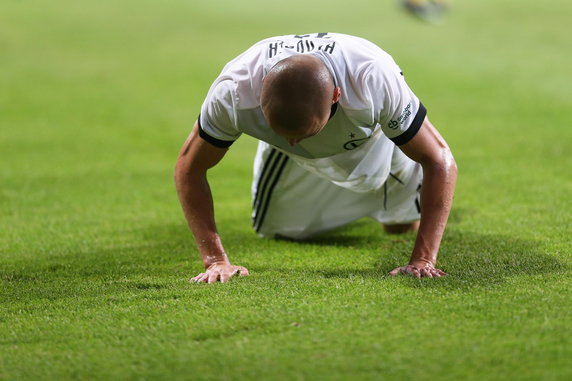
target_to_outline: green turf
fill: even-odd
[[[392,1],[308,1],[138,0],[122,1],[0,0],[0,380],[116,379],[139,380],[563,380],[572,379],[571,257],[572,165],[572,89],[569,26],[572,10],[570,1],[495,0],[457,1],[443,25],[427,25],[401,12]],[[252,276],[221,285],[199,285],[187,283],[202,267],[178,204],[172,178],[177,153],[190,130],[208,87],[225,62],[258,40],[275,34],[334,31],[365,36],[392,53],[455,153],[460,171],[454,208],[438,262],[450,275],[443,279],[385,278],[384,273],[406,262],[415,236],[387,236],[369,219],[306,243],[259,240],[250,229],[250,168],[256,142],[244,136],[209,177],[216,202],[218,226],[232,261],[250,268]]]

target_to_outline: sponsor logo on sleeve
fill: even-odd
[[[411,110],[412,106],[412,105],[411,101],[403,110],[399,117],[395,121],[394,119],[389,121],[387,127],[393,130],[394,130],[398,128],[401,125],[405,124],[405,122],[412,114]]]

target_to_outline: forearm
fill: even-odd
[[[210,188],[205,175],[190,175],[177,167],[175,179],[177,191],[181,205],[190,228],[192,232],[198,249],[201,254],[204,265],[206,269],[214,263],[229,262],[215,225],[213,201]]]
[[[416,241],[411,258],[410,263],[419,262],[432,263],[430,264],[435,265],[442,237],[445,229],[452,204],[457,174],[457,168],[453,158],[448,149],[443,151],[443,161],[423,166],[424,177],[421,195],[421,219]]]

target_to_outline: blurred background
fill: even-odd
[[[572,2],[565,0],[449,0],[447,13],[427,18],[406,10],[401,1],[249,0],[0,0],[0,379],[93,379],[222,379],[313,379],[315,368],[332,379],[349,379],[356,373],[374,380],[382,373],[393,379],[433,379],[437,375],[452,379],[570,379],[569,271],[571,262],[572,120],[571,38]],[[375,222],[359,222],[340,233],[342,237],[304,245],[258,239],[250,227],[250,180],[256,141],[243,135],[208,177],[214,194],[218,227],[231,258],[252,270],[255,276],[215,288],[189,286],[187,282],[202,266],[178,203],[172,175],[178,152],[191,130],[209,86],[226,63],[255,42],[274,35],[337,32],[356,35],[375,42],[393,56],[405,74],[407,82],[428,109],[428,115],[451,146],[460,169],[456,197],[439,260],[452,275],[434,283],[402,278],[386,282],[381,275],[408,258],[412,237],[398,239],[382,234]]]
[[[256,41],[274,35],[328,31],[358,35],[371,40],[393,55],[405,74],[409,84],[429,110],[429,116],[451,145],[461,167],[456,205],[481,229],[507,229],[503,224],[481,225],[482,217],[501,208],[535,214],[541,220],[513,218],[509,223],[523,234],[542,234],[546,227],[545,215],[563,223],[564,193],[569,192],[571,98],[569,21],[572,15],[572,5],[568,1],[494,0],[448,2],[448,12],[435,23],[428,23],[407,12],[400,1],[290,1],[170,0],[112,0],[90,1],[1,0],[0,7],[0,198],[2,248],[14,250],[20,241],[34,247],[47,229],[64,243],[67,234],[88,234],[114,223],[154,220],[161,214],[164,223],[182,222],[172,183],[172,168],[179,149],[190,131],[207,90],[223,65]],[[248,215],[249,180],[225,178],[233,184],[224,190],[225,208]],[[237,160],[225,160],[223,165],[248,177],[255,143],[245,136],[231,151]],[[92,216],[97,223],[84,232],[76,230]],[[231,224],[240,223],[240,229],[248,229],[248,219],[241,218]],[[550,179],[550,196],[546,196],[546,179]]]

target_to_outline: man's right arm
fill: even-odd
[[[219,281],[225,282],[235,274],[248,275],[248,270],[241,266],[235,266],[230,263],[217,231],[214,216],[213,200],[207,178],[207,170],[216,165],[226,153],[227,148],[218,148],[199,137],[199,126],[196,122],[193,130],[182,148],[178,158],[175,170],[175,183],[180,202],[189,226],[194,236],[196,244],[202,257],[205,271],[192,279],[193,281],[211,283]]]

